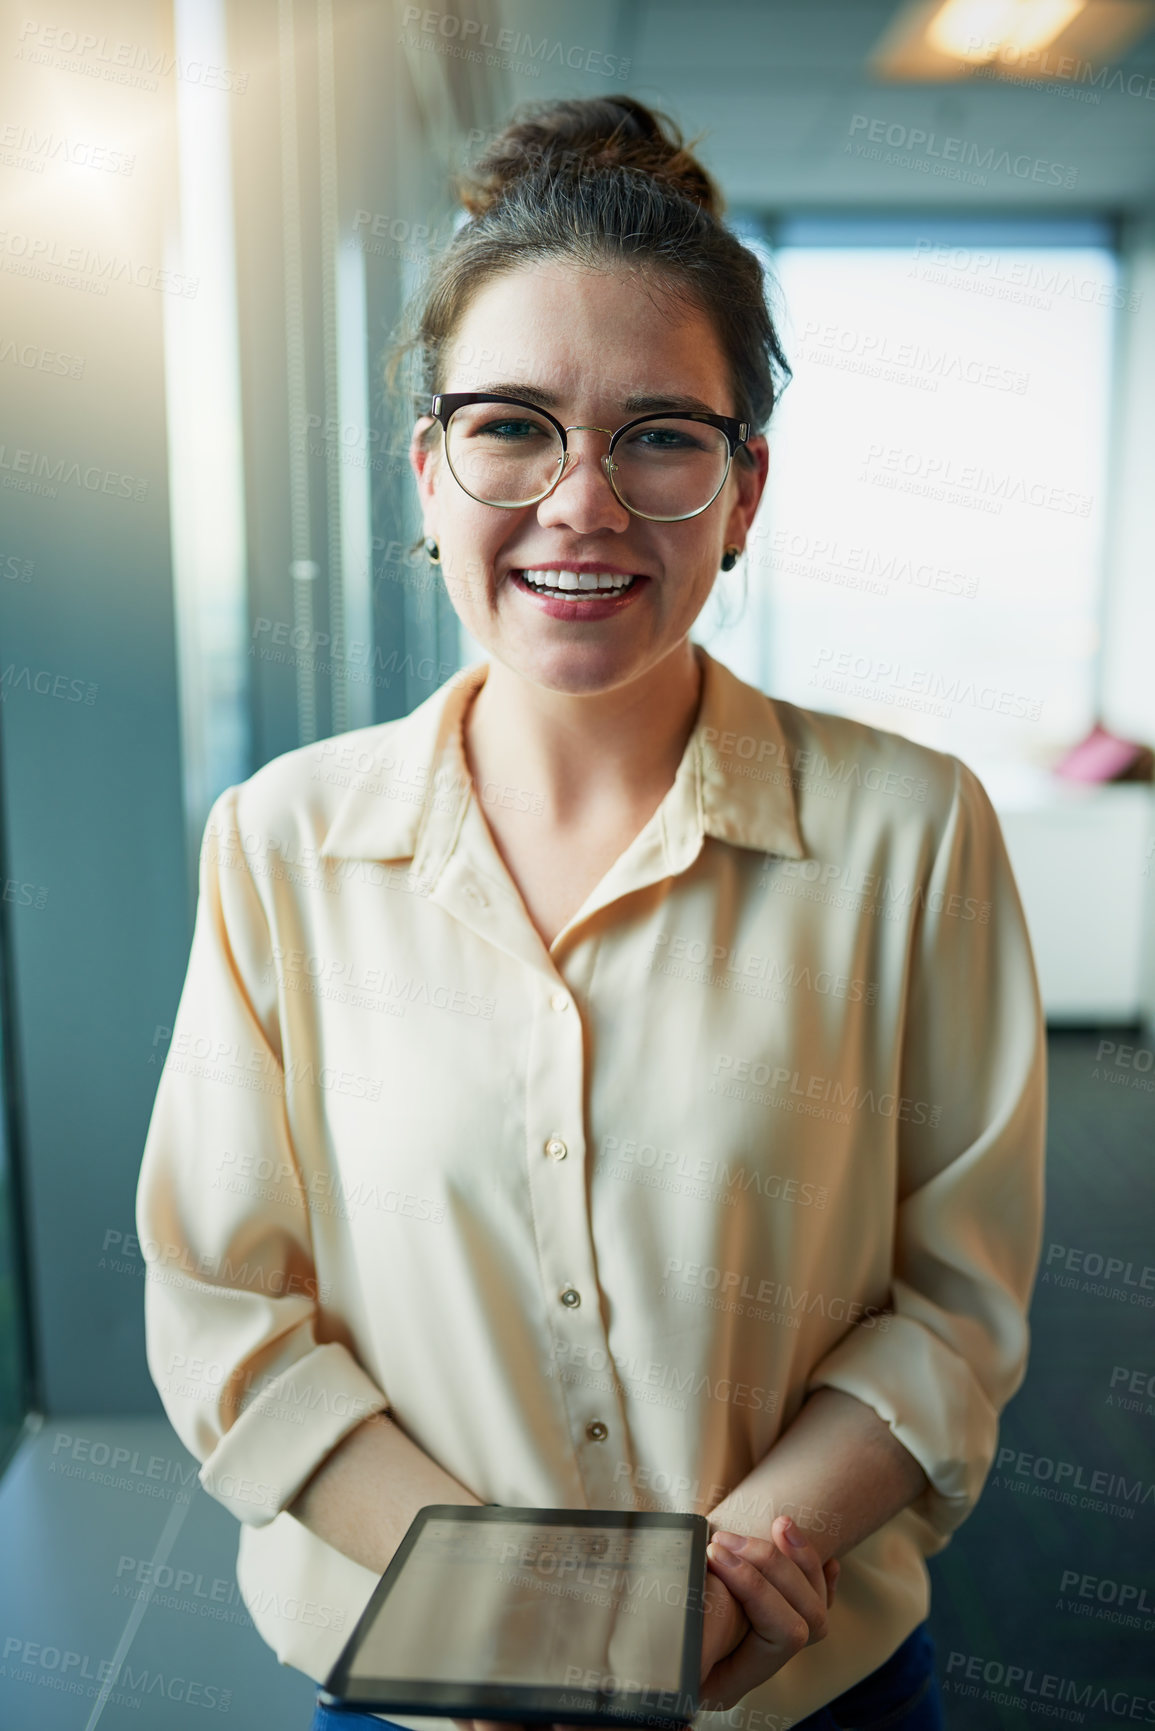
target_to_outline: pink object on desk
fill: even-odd
[[[1134,766],[1144,749],[1141,745],[1117,737],[1097,723],[1089,735],[1069,752],[1055,767],[1055,773],[1067,779],[1091,783],[1106,783],[1118,779]]]

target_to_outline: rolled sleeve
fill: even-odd
[[[247,1525],[266,1526],[291,1502],[326,1455],[355,1426],[390,1403],[343,1340],[325,1338],[323,1299],[314,1263],[307,1193],[288,1125],[269,924],[239,835],[236,788],[230,788],[213,804],[201,851],[198,907],[188,969],[149,1126],[137,1191],[136,1228],[145,1264],[146,1349],[150,1372],[176,1434],[201,1463],[202,1486]]]
[[[994,1458],[1000,1413],[1025,1376],[1029,1339],[1027,1312],[1039,1260],[1043,1220],[1046,1095],[1045,1029],[1025,922],[996,816],[982,785],[963,763],[954,758],[954,792],[942,837],[917,898],[906,1003],[898,1132],[898,1181],[890,1313],[885,1328],[853,1328],[813,1369],[806,1388],[837,1387],[871,1406],[924,1469],[930,1486],[911,1508],[929,1524],[938,1549],[972,1510]]]

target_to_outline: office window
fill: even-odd
[[[983,766],[1049,762],[1094,721],[1113,323],[1120,314],[1115,260],[1104,236],[1052,226],[1045,244],[937,236],[929,229],[862,244],[870,229],[857,226],[850,244],[833,231],[797,224],[769,259],[780,288],[781,333],[794,373],[771,426],[771,479],[749,544],[748,609],[728,633],[704,616],[702,638],[773,695],[900,732]]]

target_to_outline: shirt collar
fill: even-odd
[[[704,834],[735,845],[795,859],[806,857],[798,826],[790,748],[775,702],[739,677],[699,645],[694,646],[704,672],[699,712],[674,781],[655,815],[670,872],[683,871],[699,850]],[[488,675],[488,660],[460,670],[404,718],[367,731],[356,760],[364,767],[339,803],[320,852],[326,857],[413,861],[415,876],[435,880],[452,850],[473,791],[460,728],[468,704]],[[338,735],[317,747],[340,765],[342,741]]]

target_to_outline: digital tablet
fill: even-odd
[[[698,1709],[708,1528],[706,1518],[690,1513],[430,1505],[420,1509],[323,1687],[322,1699],[333,1706],[443,1717],[647,1726],[664,1731],[690,1723]]]

